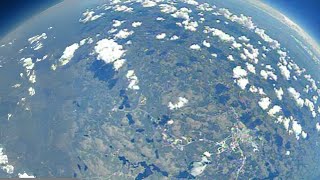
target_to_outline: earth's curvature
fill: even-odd
[[[320,111],[318,99],[319,93],[319,47],[302,29],[277,11],[259,1],[251,0],[167,0],[141,0],[115,1],[90,0],[82,1],[68,0],[54,6],[26,22],[1,40],[0,57],[0,122],[0,150],[1,177],[74,177],[82,179],[316,179],[319,175],[319,119]]]

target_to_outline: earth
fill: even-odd
[[[86,0],[82,1],[69,0],[58,4],[35,16],[1,39],[0,44],[0,177],[61,177],[87,179],[300,179],[320,179],[319,120],[320,111],[318,99],[320,93],[319,84],[319,48],[316,42],[300,27],[272,7],[255,0],[137,0],[119,1]]]

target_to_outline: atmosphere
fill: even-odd
[[[0,34],[0,38],[28,19],[35,15],[36,15],[42,11],[63,0],[1,0],[0,5],[0,21],[1,25]]]
[[[320,173],[320,49],[315,37],[319,35],[319,21],[316,1],[250,0],[65,0],[61,2],[45,0],[1,1],[1,32],[6,34],[0,40],[0,178],[54,178],[144,180],[168,179],[173,180],[222,180],[263,179],[267,180],[288,179],[319,180]]]
[[[277,9],[281,12],[286,15],[298,24],[303,28],[307,28],[305,30],[312,36],[317,39],[318,43],[320,39],[320,17],[319,13],[320,7],[320,1],[318,0],[304,0],[306,1],[300,0],[263,0],[267,3]]]

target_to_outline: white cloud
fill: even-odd
[[[306,98],[304,101],[304,104],[307,108],[308,106],[308,108],[312,114],[313,117],[316,117],[315,107],[313,103],[313,102]]]
[[[33,175],[29,175],[25,172],[23,173],[18,173],[18,177],[21,178],[35,178],[35,176]]]
[[[280,63],[279,62],[278,66],[280,70],[282,76],[287,80],[291,79],[290,78],[290,72],[287,68],[287,67],[283,65]]]
[[[312,75],[307,74],[303,76],[305,77],[305,79],[311,83],[311,86],[314,91],[317,91],[318,88],[315,81],[311,76]]]
[[[28,70],[32,70],[33,69],[35,64],[33,62],[31,58],[22,58],[21,61],[23,61],[23,67],[24,67]]]
[[[301,97],[300,99],[300,93],[296,91],[293,87],[289,87],[288,90],[289,94],[295,101],[298,107],[301,107],[299,108],[303,107],[304,103],[304,101]]]
[[[4,154],[3,149],[4,148],[0,148],[0,164],[7,164],[8,163],[8,159],[7,155]]]
[[[277,75],[276,75],[271,71],[262,70],[260,71],[260,75],[261,75],[263,79],[267,80],[268,78],[269,77],[274,80],[277,81]]]
[[[29,87],[28,91],[30,96],[34,96],[35,94],[35,89],[33,87]]]
[[[116,11],[123,12],[133,12],[133,8],[125,6],[126,5],[116,5],[112,8]]]
[[[237,85],[243,90],[245,89],[249,82],[250,81],[246,78],[240,78],[236,80]]]
[[[247,76],[247,72],[244,68],[243,70],[241,66],[238,66],[234,68],[233,71],[233,78],[237,79],[242,77],[246,77]]]
[[[85,10],[87,11],[82,14],[82,18],[78,20],[80,21],[78,22],[86,23],[90,21],[94,21],[98,19],[104,15],[104,13],[101,13],[97,15],[93,15],[96,13],[93,11]]]
[[[1,167],[3,171],[4,170],[6,173],[10,174],[13,174],[14,170],[14,167],[12,165],[6,164],[8,165],[5,165]]]
[[[115,61],[120,59],[124,56],[125,50],[123,50],[123,46],[116,43],[114,40],[110,39],[103,39],[99,41],[98,41],[94,49],[95,49],[95,53],[99,54],[98,55],[96,59],[105,61],[105,63],[112,63]]]
[[[214,36],[219,37],[219,38],[221,41],[232,42],[235,40],[234,37],[233,37],[230,35],[226,33],[221,30],[213,28],[211,28],[212,34]]]
[[[300,135],[302,132],[302,128],[300,124],[295,120],[293,120],[292,123],[292,129],[296,136],[297,141],[298,140]]]
[[[168,106],[170,110],[178,109],[183,107],[189,102],[188,99],[187,99],[183,97],[179,97],[177,102],[173,103],[174,102],[169,102]]]
[[[207,165],[210,161],[208,160],[206,156],[203,156],[201,161],[197,162],[193,162],[192,165],[192,169],[190,170],[190,174],[195,177],[201,175],[204,171],[206,169]]]
[[[319,133],[320,131],[320,123],[318,123],[320,122],[316,123],[316,129]]]
[[[116,27],[118,27],[122,25],[125,21],[115,20],[113,20],[113,25],[111,26]]]
[[[146,0],[142,2],[142,6],[145,7],[152,7],[157,5],[157,3],[153,1],[149,0]]]
[[[134,33],[133,31],[129,31],[128,29],[122,29],[124,30],[120,30],[115,36],[115,38],[124,39],[125,39]]]
[[[245,42],[249,42],[251,40],[249,39],[245,36],[240,36],[238,39],[241,41]]]
[[[278,89],[274,88],[274,90],[278,99],[281,100],[282,100],[282,98],[284,93],[281,87]]]
[[[228,55],[227,58],[229,61],[234,61],[234,57],[232,55]]]
[[[167,4],[160,4],[159,7],[160,7],[160,11],[164,13],[172,13],[176,11],[177,9],[175,6]]]
[[[31,48],[35,50],[38,50],[42,48],[43,46],[43,45],[42,41],[46,39],[47,39],[47,37],[46,33],[42,33],[41,35],[37,35],[32,37],[28,39],[28,41],[32,46]]]
[[[4,154],[3,150],[4,149],[0,147],[0,166],[2,170],[9,174],[12,174],[14,170],[14,167],[11,165],[7,163],[9,163],[8,158],[8,156]]]
[[[132,25],[132,27],[138,27],[142,25],[142,22],[133,22]]]
[[[60,57],[59,62],[61,66],[63,66],[69,63],[70,61],[74,56],[75,51],[80,47],[78,43],[75,43],[67,47],[66,48],[64,51],[62,56]]]
[[[263,99],[262,97],[258,103],[259,106],[264,110],[268,109],[268,108],[271,103],[271,101],[269,97],[264,97]]]
[[[126,60],[124,59],[120,59],[115,61],[114,60],[113,66],[116,71],[118,71],[122,66],[123,68],[124,63],[125,65]]]
[[[276,105],[274,106],[268,111],[268,115],[272,116],[273,118],[274,116],[274,115],[280,112],[281,112],[282,108],[280,106]]]
[[[249,91],[253,93],[257,93],[258,91],[258,89],[253,85],[251,85],[249,89]]]
[[[254,74],[256,74],[255,66],[247,62],[246,61],[246,66],[248,71]]]
[[[252,21],[252,18],[244,15],[242,14],[240,14],[240,16],[235,15],[231,13],[228,9],[224,8],[220,8],[218,12],[218,13],[222,15],[226,18],[233,22],[235,22],[249,29],[249,30],[253,30],[257,27],[256,26]]]
[[[217,58],[218,55],[216,53],[212,53],[211,56],[215,58]]]
[[[195,50],[201,50],[201,48],[198,44],[194,44],[190,46],[190,49]]]
[[[246,77],[247,75],[247,71],[241,68],[243,67],[240,66],[238,66],[233,69],[233,78],[237,79],[235,81],[239,87],[243,90],[245,89],[249,82],[249,81]]]
[[[266,71],[265,70],[261,70],[260,73],[260,74],[262,77],[262,78],[266,80],[268,77],[268,75]]]
[[[182,2],[192,5],[198,5],[199,3],[197,1],[193,0],[181,0]]]
[[[165,38],[166,37],[166,33],[162,33],[157,35],[156,34],[156,39],[161,40]]]
[[[246,48],[243,48],[243,52],[246,57],[247,58],[242,58],[245,59],[243,60],[248,59],[254,63],[257,64],[258,62],[259,49],[255,48],[254,47],[253,45],[249,44],[245,44]]]
[[[189,13],[193,12],[189,9],[184,7],[182,8],[181,8],[177,11],[174,13],[170,15],[175,18],[179,18],[187,20],[189,20]]]
[[[240,49],[242,46],[243,45],[235,41],[234,40],[231,46],[233,47],[231,48]]]
[[[157,17],[156,20],[159,21],[164,21],[165,19],[161,17]]]
[[[256,28],[255,31],[255,33],[261,37],[265,42],[269,43],[270,47],[274,49],[279,49],[280,47],[280,43],[277,41],[273,39],[265,33],[265,30],[258,28]]]
[[[214,8],[207,3],[205,3],[198,5],[197,8],[198,9],[201,11],[208,11],[209,12],[213,10]]]
[[[197,30],[196,28],[198,27],[198,23],[195,21],[191,22],[188,20],[186,20],[181,23],[183,24],[185,29],[188,30],[193,31],[193,32]]]
[[[140,89],[139,84],[138,86],[139,81],[136,75],[135,74],[134,70],[128,70],[127,74],[126,75],[126,76],[129,81],[129,83],[128,88],[134,90],[138,90]]]
[[[180,37],[176,35],[174,35],[169,39],[173,41],[173,40],[177,40],[181,38]]]

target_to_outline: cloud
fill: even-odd
[[[237,85],[243,90],[245,89],[249,82],[250,81],[246,78],[240,78],[236,80]]]
[[[246,61],[246,66],[248,71],[254,74],[256,74],[255,66],[247,62]]]
[[[61,66],[63,66],[69,63],[70,61],[74,56],[75,51],[80,47],[78,43],[75,43],[67,47],[66,48],[64,51],[62,56],[60,57],[59,62]]]
[[[177,40],[181,38],[180,37],[176,35],[174,35],[169,39],[173,41],[173,40]]]
[[[295,134],[297,140],[298,138],[299,140],[299,137],[302,132],[302,128],[300,124],[295,120],[293,120],[292,123],[292,129]]]
[[[262,97],[258,103],[259,106],[264,110],[268,109],[268,108],[271,103],[271,101],[269,97],[264,97],[263,99]]]
[[[113,20],[113,25],[111,26],[116,27],[118,27],[122,25],[125,21],[115,20]]]
[[[281,75],[287,80],[291,79],[290,78],[290,72],[287,67],[283,65],[280,63],[278,63],[278,65]]]
[[[183,97],[179,97],[177,102],[173,103],[174,102],[169,102],[168,106],[170,110],[173,110],[178,109],[183,107],[189,102],[188,99],[187,99]]]
[[[228,55],[227,58],[229,61],[234,61],[234,57],[232,55]]]
[[[278,89],[274,88],[274,90],[278,99],[281,100],[282,100],[282,98],[284,93],[281,87]]]
[[[280,106],[276,105],[274,106],[268,111],[268,115],[272,116],[273,118],[274,116],[274,115],[280,112],[281,112],[282,108]]]
[[[115,36],[115,38],[121,39],[125,39],[134,33],[133,31],[129,31],[128,29],[122,29],[124,30],[120,30]]]
[[[21,178],[35,178],[35,176],[33,175],[29,175],[25,172],[23,173],[18,173],[18,177]]]
[[[139,81],[136,75],[135,74],[134,70],[128,70],[128,71],[126,75],[126,76],[129,81],[129,83],[128,88],[134,90],[139,90],[140,88],[138,85]]]
[[[221,30],[213,28],[210,30],[212,31],[212,35],[218,37],[221,41],[232,42],[235,40],[234,37],[233,37],[226,33]]]
[[[157,35],[156,34],[156,39],[161,40],[165,38],[166,37],[166,33],[162,33]]]
[[[84,23],[91,22],[89,21],[94,21],[98,19],[104,15],[104,13],[101,13],[97,15],[93,15],[96,13],[93,11],[85,10],[87,11],[82,14],[82,18],[79,19],[79,22]]]
[[[249,39],[245,36],[240,36],[238,39],[241,41],[245,42],[249,42],[251,40]]]
[[[298,107],[301,107],[299,108],[303,107],[304,103],[304,101],[301,97],[300,99],[300,93],[296,91],[293,87],[289,87],[288,90],[290,97],[292,97],[295,101]]]
[[[94,49],[95,49],[95,53],[98,54],[97,58],[98,60],[102,60],[106,63],[112,63],[117,60],[121,59],[124,55],[125,51],[123,48],[123,46],[118,44],[112,39],[103,39],[99,41],[98,41]]]
[[[276,40],[273,39],[265,33],[265,30],[258,28],[256,28],[255,31],[255,33],[261,37],[265,42],[269,43],[270,47],[273,49],[279,49],[280,47],[280,43]]]
[[[149,0],[146,0],[142,2],[142,6],[145,7],[153,7],[157,5],[157,3],[153,1]]]
[[[142,25],[142,22],[133,22],[132,25],[132,27],[138,27]]]
[[[213,11],[214,8],[207,3],[204,3],[197,6],[198,11],[199,10],[202,11],[209,11],[207,12]]]
[[[210,43],[205,40],[204,40],[202,44],[203,44],[203,46],[210,48],[211,47]]]
[[[174,13],[170,15],[175,18],[179,18],[187,20],[189,20],[189,13],[193,12],[189,9],[184,7],[182,8],[181,8],[177,11]]]
[[[308,106],[308,108],[312,114],[313,117],[316,117],[315,107],[313,103],[313,102],[308,99],[306,99],[304,100],[304,104],[307,108]]]
[[[133,12],[133,8],[125,6],[126,5],[116,5],[112,8],[116,11],[123,12]]]
[[[178,10],[177,9],[175,6],[167,4],[160,4],[159,7],[160,7],[160,11],[164,13],[172,13]]]
[[[156,20],[159,21],[164,21],[165,19],[161,17],[157,17]]]
[[[242,77],[246,77],[247,76],[247,72],[244,68],[243,70],[241,66],[238,66],[234,68],[233,71],[233,78],[237,79]]]
[[[193,31],[193,32],[197,30],[196,28],[198,27],[198,23],[195,21],[191,22],[188,20],[186,20],[181,23],[183,24],[185,29],[188,30]]]
[[[180,0],[183,2],[187,4],[194,5],[195,5],[195,6],[199,4],[197,1],[193,0]]]
[[[201,50],[201,48],[198,44],[194,44],[190,46],[190,49],[195,50]]]
[[[253,30],[257,27],[256,26],[253,22],[251,17],[246,16],[242,14],[240,14],[240,16],[235,15],[231,13],[228,9],[224,8],[220,8],[218,11],[218,13],[222,15],[227,19],[233,22],[235,22],[249,29],[249,30]]]
[[[43,45],[42,41],[46,39],[47,39],[47,37],[46,33],[42,33],[41,35],[37,35],[32,37],[28,39],[28,41],[32,47],[30,47],[34,50],[38,50],[42,48],[43,46]]]

